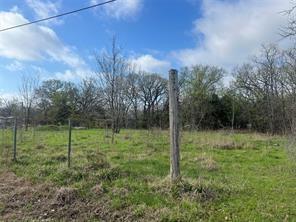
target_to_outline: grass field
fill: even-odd
[[[182,181],[171,186],[169,179],[169,140],[167,131],[124,130],[116,137],[114,145],[110,143],[110,138],[105,138],[105,130],[73,130],[73,139],[72,167],[67,169],[67,131],[63,130],[56,131],[43,129],[35,132],[33,136],[31,131],[22,134],[22,142],[18,141],[18,162],[11,162],[11,143],[1,145],[1,172],[3,182],[0,197],[0,220],[66,220],[75,219],[81,221],[190,221],[296,221],[296,162],[289,158],[285,150],[286,139],[282,137],[271,137],[261,134],[250,133],[204,132],[182,132],[181,161]],[[10,141],[8,132],[5,140]]]

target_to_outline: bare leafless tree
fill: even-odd
[[[282,15],[286,16],[288,20],[287,25],[282,28],[281,29],[281,34],[284,38],[293,37],[296,35],[296,2],[295,0],[291,0],[291,8],[286,10],[282,12]]]
[[[155,112],[159,107],[160,104],[164,97],[167,90],[167,81],[163,78],[160,76],[156,74],[152,74],[143,72],[139,77],[140,77],[139,84],[139,91],[140,99],[143,105],[143,113],[145,122],[148,128],[152,126]]]
[[[9,98],[11,99],[5,98],[7,99],[2,98],[1,101],[1,111],[0,116],[9,117],[15,116],[19,115],[20,110],[19,109],[19,102],[17,98]]]
[[[269,45],[267,46],[263,46],[261,55],[255,58],[254,59],[252,64],[244,65],[237,70],[236,84],[242,95],[251,100],[258,105],[260,104],[261,108],[258,108],[258,113],[261,112],[264,117],[264,122],[269,125],[269,132],[273,134],[286,128],[285,120],[286,108],[285,96],[287,93],[287,88],[285,82],[286,77],[283,73],[283,58],[281,50],[280,51],[276,45]]]
[[[133,117],[134,124],[134,128],[137,128],[138,126],[138,115],[140,102],[139,95],[139,81],[140,79],[138,74],[134,72],[130,72],[126,78],[125,91],[126,99],[129,101],[126,103],[130,104],[127,106],[131,108],[131,114]],[[128,114],[126,116],[128,119]]]
[[[82,121],[82,122],[87,123],[86,124],[89,128],[91,124],[91,121],[94,121],[94,118],[98,117],[98,114],[101,113],[99,109],[101,108],[102,100],[102,91],[98,86],[95,79],[93,78],[84,78],[78,86],[75,98],[76,109]]]
[[[125,95],[124,90],[125,77],[129,71],[129,64],[122,54],[121,50],[117,43],[116,37],[113,37],[112,42],[112,46],[110,51],[104,51],[101,53],[96,55],[96,59],[98,67],[97,77],[101,88],[104,95],[104,102],[108,111],[109,118],[112,119],[112,141],[114,141],[114,137],[115,133],[119,133],[125,111],[126,110],[124,96]]]
[[[31,115],[31,111],[34,104],[36,98],[36,94],[35,94],[37,87],[38,89],[39,81],[39,77],[35,75],[30,75],[26,74],[28,75],[23,75],[21,78],[21,84],[19,88],[20,98],[21,103],[22,101],[22,106],[24,109],[24,118],[25,130],[28,130],[28,128],[30,121]]]

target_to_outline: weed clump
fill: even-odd
[[[56,173],[54,174],[52,178],[54,182],[58,183],[58,184],[63,186],[78,182],[82,181],[86,176],[87,178],[87,172],[83,172],[85,171],[81,168],[77,167],[73,167],[70,169],[66,168],[58,169]]]
[[[88,164],[87,168],[89,169],[96,170],[101,169],[110,168],[110,164],[109,164],[105,155],[99,152],[92,152],[94,153],[89,153],[86,158],[87,158]]]
[[[36,145],[35,149],[36,149],[40,150],[45,148],[46,147],[42,144],[37,144],[39,145]]]
[[[124,176],[127,176],[128,175],[127,172],[122,171],[120,168],[116,167],[115,168],[105,169],[99,174],[99,179],[111,182],[120,178]]]
[[[52,174],[52,170],[54,170],[50,167],[42,166],[44,167],[40,167],[37,175],[40,177],[47,177],[51,175]]]
[[[218,170],[218,167],[219,169],[217,162],[212,158],[214,157],[209,156],[209,157],[204,154],[201,154],[203,155],[195,159],[198,163],[199,164],[201,165],[201,168],[209,171],[214,171]]]
[[[21,165],[26,166],[30,164],[30,156],[26,155],[22,155],[17,158],[17,162],[15,162],[19,165]]]
[[[59,162],[63,162],[67,161],[67,157],[64,155],[56,155],[58,156],[53,156],[51,159],[54,161]]]
[[[70,188],[61,188],[56,192],[55,203],[53,204],[60,206],[70,205],[74,203],[76,200],[78,195],[77,190]]]
[[[242,148],[240,147],[234,142],[220,142],[213,145],[214,150],[215,149],[219,149],[230,150],[238,149]]]
[[[215,195],[214,191],[206,186],[202,184],[198,183],[199,184],[191,184],[188,182],[183,180],[179,180],[177,181],[171,185],[171,193],[174,198],[187,198],[195,200],[203,201],[207,201],[213,199],[214,199]]]
[[[95,186],[91,188],[91,192],[98,196],[101,196],[105,191],[101,184],[97,184],[99,185],[95,185]]]
[[[125,135],[124,138],[126,140],[130,140],[131,138],[131,136],[129,135]]]
[[[174,198],[179,198],[185,193],[191,192],[193,189],[192,185],[187,182],[183,180],[179,180],[177,181],[176,181],[172,184],[171,189],[171,193]]]

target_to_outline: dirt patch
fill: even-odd
[[[8,172],[0,174],[0,221],[90,221],[128,221],[127,218],[131,218],[130,212],[126,210],[113,212],[115,211],[110,210],[108,198],[104,197],[96,198],[96,201],[83,199],[75,189],[65,187],[63,188],[57,188],[51,184],[34,184],[28,181],[17,177],[14,173]]]
[[[3,206],[0,212],[0,220],[9,221],[14,220],[31,218],[32,214],[39,210],[42,205],[44,199],[47,199],[50,192],[47,185],[32,186],[32,184],[22,179],[17,178],[15,174],[9,172],[5,172],[0,175],[0,204]],[[24,212],[24,209],[26,209],[27,213]]]

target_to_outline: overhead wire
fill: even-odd
[[[18,28],[42,22],[57,18],[68,15],[83,11],[87,10],[101,6],[109,4],[114,2],[118,0],[109,0],[104,2],[99,3],[89,6],[81,8],[71,11],[56,15],[41,19],[25,23],[9,27],[1,29],[0,28],[0,32],[2,32]]]

